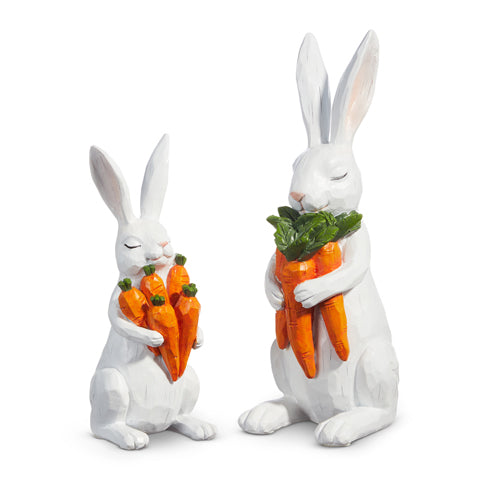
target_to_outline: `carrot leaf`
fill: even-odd
[[[319,225],[315,227],[313,233],[310,235],[308,243],[300,256],[297,260],[304,261],[310,258],[319,250],[325,245],[334,239],[335,236],[338,231],[338,227],[334,226]]]
[[[337,241],[357,231],[361,226],[362,215],[355,211],[347,212],[335,216],[328,212],[323,211],[302,214],[289,207],[278,207],[279,217],[272,215],[266,219],[277,229],[274,235],[276,245],[279,251],[284,254],[288,261],[296,260],[303,261],[312,257],[318,250],[331,241]]]
[[[358,230],[361,226],[362,215],[354,211],[350,211],[352,212],[340,214],[337,218],[337,226],[339,230],[335,237],[333,241],[337,241],[349,235]]]
[[[272,225],[276,228],[279,223],[281,223],[285,225],[291,226],[292,222],[290,219],[285,218],[272,215],[265,219]]]
[[[293,221],[297,220],[299,218],[300,214],[298,211],[290,207],[286,206],[281,206],[283,207],[278,207],[278,212],[280,217],[283,218],[287,218]]]
[[[290,244],[281,252],[284,254],[288,261],[298,260],[304,251],[308,243],[308,239],[307,234],[301,233],[296,233],[292,235],[292,240]]]

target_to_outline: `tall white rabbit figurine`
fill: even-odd
[[[163,342],[163,336],[155,331],[137,326],[122,313],[118,300],[120,289],[115,285],[109,304],[110,333],[91,383],[90,392],[91,410],[91,429],[96,437],[108,440],[125,449],[140,449],[149,444],[149,434],[159,432],[170,428],[196,440],[212,439],[216,433],[214,427],[190,415],[199,395],[199,381],[193,369],[188,366],[183,376],[173,383],[161,356],[156,356],[147,348],[160,346]],[[167,185],[169,139],[165,134],[155,149],[147,165],[141,190],[141,217],[134,216],[126,183],[118,167],[105,152],[96,147],[90,148],[90,162],[92,177],[102,197],[118,221],[118,232],[115,249],[120,279],[129,278],[135,288],[139,288],[144,266],[153,264],[158,274],[164,281],[173,262],[174,254],[166,229],[158,222]],[[198,329],[195,347],[202,346],[202,332]]]
[[[281,350],[274,341],[271,350],[271,361],[275,382],[285,397],[262,403],[241,415],[239,425],[248,433],[267,434],[297,422],[309,420],[316,423],[315,438],[323,446],[347,446],[356,440],[389,426],[395,419],[398,393],[398,366],[385,313],[370,272],[370,243],[367,229],[363,222],[360,229],[339,241],[342,257],[342,265],[330,273],[298,284],[294,290],[295,299],[305,308],[311,308],[334,296],[343,294],[350,354],[346,361],[341,360],[332,346],[321,314],[315,308],[313,330],[317,370],[315,378],[306,378],[290,347]],[[331,109],[328,78],[316,40],[310,33],[306,35],[299,52],[296,75],[303,117],[308,135],[308,149],[296,158],[289,196],[291,207],[301,213],[327,211],[335,216],[357,209],[362,190],[360,173],[352,153],[352,144],[355,133],[366,113],[372,100],[378,63],[378,41],[375,33],[369,30],[341,78]],[[266,275],[266,294],[273,308],[280,310],[284,303],[281,285],[275,276],[276,258],[272,257]]]

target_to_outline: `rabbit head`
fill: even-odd
[[[172,263],[173,252],[167,230],[158,222],[168,181],[168,157],[169,141],[168,136],[164,135],[156,147],[147,165],[141,191],[141,216],[137,219],[132,210],[127,185],[119,168],[105,152],[94,146],[90,148],[90,164],[92,177],[102,197],[117,220],[119,225],[115,248],[115,252],[119,271],[122,276],[135,277],[142,273],[143,265],[154,264],[158,270]]]
[[[306,34],[299,52],[296,75],[303,118],[308,136],[308,149],[294,161],[294,171],[289,194],[289,201],[292,207],[301,212],[328,211],[335,214],[356,209],[360,200],[362,189],[361,177],[352,152],[352,143],[356,130],[367,112],[373,95],[378,63],[378,41],[374,31],[369,31],[358,48],[339,83],[332,107],[330,109],[330,94],[327,75],[316,40],[312,34]]]

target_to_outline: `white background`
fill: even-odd
[[[495,2],[363,2],[359,1],[249,2],[3,2],[0,11],[0,121],[3,290],[2,307],[2,482],[8,498],[421,498],[496,497],[499,447],[498,354],[500,348],[498,238],[499,36]],[[333,87],[368,28],[376,29],[381,45],[379,76],[372,106],[353,145],[365,184],[361,208],[372,238],[372,269],[389,318],[400,363],[400,407],[395,425],[346,449],[325,449],[314,443],[314,424],[300,424],[266,437],[246,435],[236,425],[238,414],[260,401],[279,396],[268,363],[274,318],[263,292],[263,273],[273,249],[272,230],[264,218],[286,202],[292,161],[307,146],[295,84],[295,61],[302,38],[310,30],[318,39]],[[190,357],[203,385],[195,414],[217,423],[219,434],[215,441],[198,443],[170,432],[152,436],[148,449],[130,453],[90,436],[88,386],[108,333],[107,304],[117,278],[114,256],[115,221],[93,186],[87,164],[90,144],[102,146],[121,166],[137,205],[144,164],[164,131],[171,135],[170,181],[162,217],[176,250],[187,255],[189,272],[199,288],[206,345]]]

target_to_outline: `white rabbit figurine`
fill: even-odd
[[[290,347],[281,351],[274,341],[271,350],[272,369],[277,386],[284,394],[283,398],[262,403],[240,416],[239,425],[248,433],[267,434],[294,423],[307,420],[317,423],[315,434],[317,441],[323,446],[344,446],[390,425],[395,418],[398,393],[398,366],[385,313],[370,272],[370,243],[366,227],[363,223],[358,231],[340,241],[343,265],[331,273],[299,284],[295,289],[295,299],[308,309],[335,295],[343,294],[347,320],[350,355],[346,362],[340,360],[331,344],[321,315],[316,307],[314,322],[317,374],[315,378],[306,378]],[[296,159],[289,196],[290,205],[300,213],[326,211],[334,215],[357,209],[362,190],[360,174],[352,153],[352,142],[356,131],[367,111],[372,99],[378,63],[378,41],[374,31],[366,35],[340,80],[331,111],[328,78],[316,40],[310,33],[306,35],[299,52],[296,75],[303,117],[308,135],[308,149]],[[283,295],[275,274],[275,257],[273,257],[266,273],[266,295],[276,311],[283,307]]]
[[[146,346],[158,347],[163,343],[163,336],[155,331],[139,327],[125,317],[119,306],[118,299],[121,290],[115,285],[109,304],[110,333],[91,383],[90,392],[91,410],[91,428],[96,437],[106,439],[125,449],[141,449],[149,443],[149,434],[170,428],[196,440],[212,439],[216,433],[214,427],[189,415],[199,395],[199,381],[193,369],[188,366],[183,376],[176,383],[172,381],[161,356],[156,357]],[[102,197],[118,221],[118,232],[115,249],[120,279],[130,278],[133,286],[139,288],[145,265],[154,264],[157,273],[164,281],[173,262],[174,254],[166,229],[158,222],[167,185],[169,139],[165,134],[155,149],[146,167],[141,194],[141,218],[134,217],[126,183],[118,167],[105,152],[95,147],[90,148],[90,162],[92,177]],[[202,333],[198,328],[196,348],[202,344]]]

